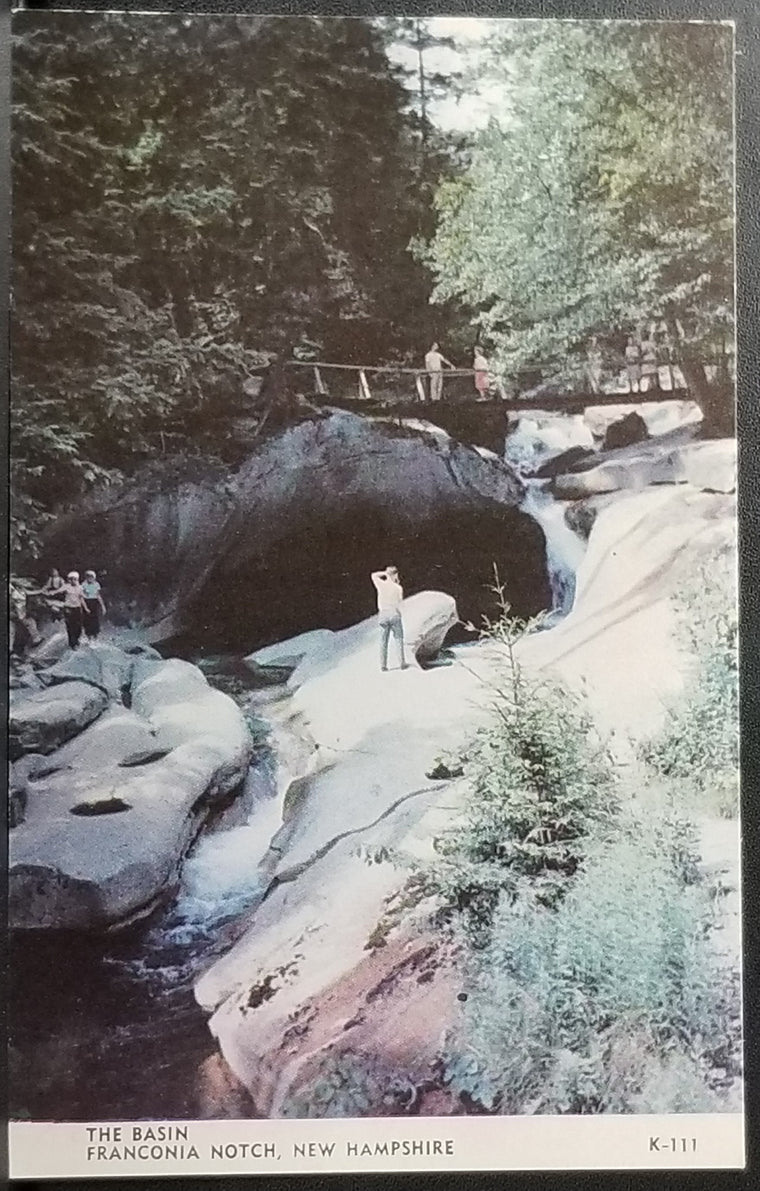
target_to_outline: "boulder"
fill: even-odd
[[[640,491],[650,485],[687,483],[703,491],[730,492],[736,489],[736,443],[734,439],[718,439],[704,442],[692,441],[678,434],[651,440],[645,443],[605,453],[596,466],[581,472],[556,476],[551,482],[553,492],[559,499],[576,500],[600,494],[627,490]]]
[[[42,671],[40,677],[44,685],[49,686],[64,682],[79,681],[86,682],[105,691],[100,657],[88,646],[83,646],[75,650],[70,650],[56,663]]]
[[[205,677],[199,668],[188,662],[175,658],[159,663],[144,677],[137,670],[131,690],[131,708],[146,718],[150,718],[157,711],[161,711],[174,704],[184,704],[207,692],[210,688]]]
[[[553,477],[564,472],[572,472],[578,470],[583,470],[583,465],[592,466],[590,462],[595,459],[596,453],[593,449],[585,446],[574,446],[556,455],[555,455],[543,463],[532,473],[535,477],[544,479]]]
[[[122,644],[123,650],[126,654],[136,658],[162,660],[162,655],[157,649],[147,644],[140,642],[125,643]]]
[[[693,443],[681,452],[682,477],[688,483],[702,491],[720,493],[731,493],[736,491],[737,479],[737,454],[736,439],[719,439]]]
[[[624,418],[631,412],[635,412],[644,422],[649,436],[657,436],[675,431],[685,427],[697,427],[702,419],[702,414],[695,402],[669,399],[664,401],[640,403],[636,405],[626,402],[614,405],[590,406],[586,408],[583,418],[586,425],[596,439],[603,439],[609,427]]]
[[[59,514],[45,538],[41,568],[60,558],[86,558],[103,579],[110,622],[122,626],[164,624],[166,636],[171,636],[178,592],[189,592],[219,547],[223,528],[230,512],[229,471],[224,465],[198,458],[164,458],[145,466],[136,478],[92,494],[71,512]]]
[[[606,430],[603,442],[603,450],[611,450],[633,445],[646,440],[649,436],[645,419],[636,411],[632,411],[619,420],[611,423]]]
[[[96,772],[102,769],[120,765],[127,758],[139,752],[156,751],[156,730],[150,721],[121,706],[113,706],[107,710],[91,725],[56,751],[53,759],[60,770],[80,772]]]
[[[12,758],[31,752],[48,754],[75,735],[100,715],[107,705],[108,699],[104,691],[84,681],[65,681],[48,689],[26,695],[11,692],[9,724],[9,751]]]
[[[98,657],[101,670],[101,678],[102,684],[113,701],[120,701],[125,691],[129,691],[134,664],[134,657],[126,653],[120,646],[105,640],[99,640],[91,644],[90,651]]]
[[[599,512],[609,504],[615,497],[611,494],[602,494],[570,503],[565,507],[564,518],[567,525],[582,538],[587,541],[594,523]]]
[[[308,682],[333,675],[338,665],[353,665],[358,677],[362,671],[374,669],[378,663],[378,621],[375,615],[348,629],[329,635],[305,654],[295,669],[288,683],[291,690],[296,690]],[[401,607],[404,630],[405,659],[411,666],[432,658],[440,651],[448,633],[459,621],[456,603],[452,597],[442,592],[421,592],[404,600]],[[345,678],[341,671],[340,682]],[[392,665],[392,643],[390,649]]]
[[[38,667],[47,667],[59,661],[69,649],[67,633],[61,628],[55,628],[51,635],[45,638],[40,645],[31,650],[29,656],[33,664]]]
[[[131,699],[135,690],[138,688],[145,679],[158,673],[163,665],[165,660],[157,653],[155,657],[150,655],[137,655],[133,662],[130,679],[130,689],[129,698]]]
[[[232,477],[209,470],[206,480],[193,482],[168,461],[160,478],[155,467],[107,494],[85,516],[61,519],[51,529],[46,548],[57,557],[73,545],[107,573],[109,613],[142,622],[154,642],[180,634],[207,647],[248,652],[256,645],[289,638],[309,629],[343,629],[370,614],[375,606],[370,572],[391,562],[399,567],[409,592],[444,587],[456,598],[463,618],[476,622],[496,609],[489,589],[494,561],[506,579],[510,601],[518,614],[530,615],[550,605],[551,597],[545,570],[545,544],[540,528],[519,509],[524,487],[515,472],[500,459],[421,428],[375,421],[342,410],[312,415],[261,442]]]
[[[56,663],[39,672],[40,681],[48,687],[62,682],[75,681],[87,682],[103,690],[113,700],[119,701],[125,688],[129,687],[134,662],[132,657],[117,645],[104,641],[97,641],[82,646],[75,651],[70,650]]]
[[[265,677],[273,673],[286,679],[306,656],[333,643],[334,631],[317,629],[297,636],[286,641],[267,646],[243,658],[244,663],[253,673]]]
[[[557,499],[575,501],[582,500],[588,497],[625,490],[641,490],[651,484],[675,482],[678,473],[674,458],[666,456],[654,459],[650,457],[621,462],[607,460],[594,467],[582,472],[555,476],[551,483],[551,490]]]
[[[149,912],[173,891],[181,861],[208,816],[224,805],[243,780],[252,755],[252,741],[244,717],[232,698],[210,688],[200,671],[186,662],[150,660],[135,688],[132,708],[115,707],[53,755],[48,773],[38,767],[27,783],[26,820],[14,830],[11,849],[9,906],[12,925],[21,928],[104,930]],[[60,683],[43,692],[46,699],[58,702],[72,686],[105,704],[106,694],[88,683]]]
[[[23,662],[16,658],[12,658],[9,668],[9,676],[8,680],[9,690],[32,691],[42,689],[42,683],[33,668],[27,663]]]
[[[77,773],[51,780],[29,803],[26,821],[13,835],[9,879],[9,911],[12,927],[23,929],[101,930],[128,922],[154,909],[175,888],[179,863],[196,836],[206,817],[242,776],[250,753],[241,753],[233,758],[209,739],[185,744],[154,764],[141,769]],[[72,814],[83,805],[104,808],[114,797],[124,809],[116,813]]]

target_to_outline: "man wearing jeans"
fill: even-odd
[[[382,571],[373,572],[371,578],[377,592],[379,622],[380,626],[380,671],[387,671],[388,642],[392,634],[396,642],[400,669],[406,669],[404,653],[403,628],[401,613],[401,605],[403,598],[403,589],[399,581],[398,569],[394,566],[388,566]]]

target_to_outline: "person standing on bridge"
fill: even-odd
[[[373,572],[371,577],[377,593],[378,614],[380,629],[380,668],[383,673],[387,670],[389,636],[394,636],[398,655],[399,669],[407,669],[404,653],[403,623],[401,613],[401,606],[403,599],[403,589],[401,585],[398,571],[395,566],[387,566],[385,570]]]
[[[490,391],[489,363],[480,346],[476,345],[473,351],[474,382],[476,391],[480,399],[487,397]]]
[[[434,342],[425,356],[425,368],[429,376],[430,401],[441,401],[443,380],[442,373],[444,365],[451,369],[453,365],[441,354],[438,343]]]
[[[659,374],[657,364],[657,347],[654,335],[654,331],[650,329],[649,333],[641,342],[641,392],[659,387]]]
[[[641,377],[641,353],[640,348],[633,336],[629,336],[625,350],[625,362],[629,385],[629,390],[633,392],[639,392]]]

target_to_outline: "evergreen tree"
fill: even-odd
[[[430,190],[420,189],[414,130],[404,89],[387,59],[382,36],[373,24],[358,19],[153,16],[137,21],[123,14],[20,13],[15,16],[13,167],[14,203],[13,434],[14,545],[32,545],[44,517],[79,494],[161,449],[166,442],[212,451],[226,439],[225,418],[255,366],[306,341],[335,361],[384,362],[415,355],[431,335],[430,274],[408,251],[412,238],[432,234]]]
[[[461,93],[462,72],[455,70],[445,71],[429,67],[429,50],[456,50],[456,43],[453,38],[434,33],[428,19],[403,17],[398,18],[382,18],[378,23],[388,42],[406,47],[414,56],[414,66],[404,70],[406,87],[411,99],[411,105],[418,118],[419,135],[424,155],[429,141],[435,137],[435,127],[430,115],[430,104],[438,99]]]

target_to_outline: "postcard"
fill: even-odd
[[[13,1178],[486,1170],[737,1169],[744,1167],[737,657],[734,252],[734,25],[730,22],[19,12],[13,22],[12,546],[10,592],[10,1153]]]

